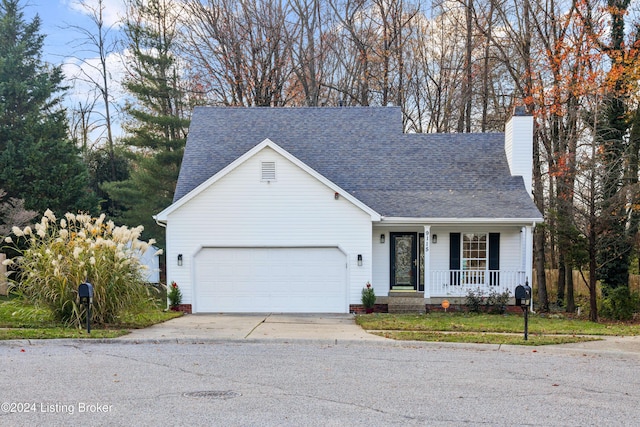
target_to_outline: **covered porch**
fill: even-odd
[[[524,284],[532,276],[532,235],[535,224],[509,223],[497,223],[481,222],[469,223],[399,224],[373,227],[373,253],[372,284],[381,302],[392,296],[415,294],[424,299],[426,304],[438,304],[442,299],[463,298],[471,292],[485,296],[492,294],[501,294],[507,291],[512,297],[516,286]]]

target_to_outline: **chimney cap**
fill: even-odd
[[[527,116],[529,115],[526,110],[526,107],[524,106],[516,106],[514,109],[513,115],[516,116]]]

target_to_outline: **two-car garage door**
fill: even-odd
[[[243,248],[204,248],[195,256],[195,312],[310,312],[341,313],[348,312],[346,273],[346,255],[336,247],[271,247]]]

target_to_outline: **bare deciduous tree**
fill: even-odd
[[[21,228],[27,225],[38,215],[37,212],[25,209],[24,204],[24,200],[15,198],[6,198],[7,194],[4,190],[0,189],[0,236],[8,236],[11,232],[12,227],[16,226]]]
[[[287,104],[286,91],[292,73],[286,28],[289,9],[286,3],[281,1],[267,2],[256,0],[244,0],[236,2],[229,0],[208,0],[204,2],[193,0],[186,0],[186,24],[189,28],[182,45],[200,73],[210,79],[210,98],[212,102],[225,105],[248,106],[281,106]]]
[[[102,108],[96,112],[95,106],[97,99],[79,105],[79,109],[74,112],[78,115],[81,128],[82,146],[86,148],[88,132],[97,128],[96,121],[89,125],[88,116],[95,112],[102,115],[102,120],[106,133],[106,143],[110,157],[112,180],[116,180],[116,172],[112,116],[112,108],[117,107],[111,95],[111,76],[107,61],[109,55],[117,52],[117,41],[112,35],[113,25],[107,25],[104,20],[105,0],[98,0],[95,5],[85,0],[79,0],[80,4],[88,13],[94,28],[86,28],[79,26],[70,26],[82,36],[75,47],[90,54],[89,59],[77,58],[81,64],[79,68],[80,75],[76,79],[87,83],[98,93],[102,103]],[[97,64],[91,60],[97,58]],[[91,110],[86,109],[91,106]]]

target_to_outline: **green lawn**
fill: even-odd
[[[485,314],[431,313],[426,315],[401,315],[379,314],[357,316],[356,321],[363,329],[379,335],[394,339],[445,342],[459,342],[505,344],[524,344],[535,345],[556,344],[597,340],[599,336],[613,335],[624,336],[640,335],[640,324],[608,323],[595,323],[587,321],[567,318],[557,315],[529,315],[528,341],[524,341],[524,319],[522,314],[491,315]]]
[[[180,316],[181,313],[170,311],[165,312],[159,308],[140,313],[127,313],[122,316],[118,324],[99,327],[91,324],[91,331],[89,335],[85,328],[70,327],[55,321],[48,309],[35,306],[13,297],[0,297],[0,340],[15,339],[42,339],[65,338],[113,338],[125,335],[132,329],[142,328]]]
[[[70,327],[48,327],[44,328],[18,328],[0,329],[0,340],[38,339],[82,338],[116,338],[130,333],[128,329],[96,329],[92,328],[90,334],[84,329],[78,329]]]

